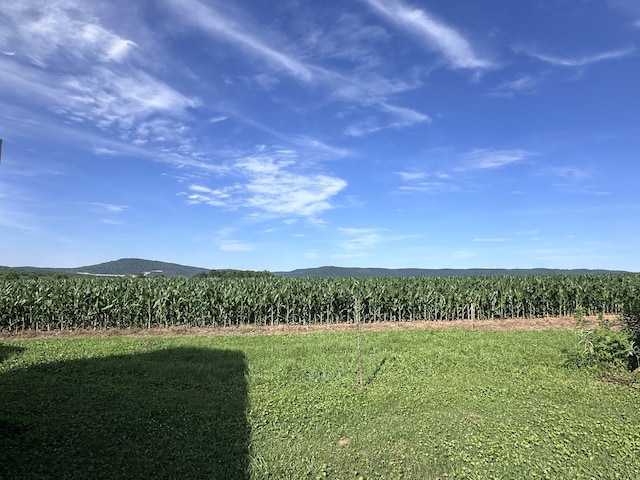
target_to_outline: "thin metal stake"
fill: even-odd
[[[359,376],[359,384],[361,390],[364,386],[363,381],[363,376],[361,355],[360,340],[360,304],[359,300],[356,296],[354,299],[355,316],[356,324],[356,328],[357,336],[356,334],[357,344],[358,370]]]

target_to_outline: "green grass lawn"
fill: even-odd
[[[497,332],[456,330],[452,331],[383,331],[362,333],[362,346],[365,386],[359,389],[354,333],[317,333],[305,335],[204,337],[120,337],[0,341],[0,479],[71,478],[221,478],[287,479],[310,478],[358,479],[515,478],[640,478],[640,388],[600,381],[593,372],[565,367],[566,352],[578,349],[573,332]]]

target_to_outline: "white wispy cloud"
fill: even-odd
[[[197,0],[165,0],[175,13],[190,23],[199,27],[210,35],[230,42],[262,59],[276,69],[283,69],[295,77],[305,82],[314,82],[321,70],[305,64],[294,57],[272,47],[263,39],[244,29],[242,25],[237,24],[233,19],[223,15],[211,7],[204,4]]]
[[[221,242],[219,246],[219,250],[230,252],[245,252],[255,250],[255,246],[246,242],[238,240],[226,240]]]
[[[232,194],[240,188],[239,186],[233,186],[214,189],[201,185],[192,185],[188,186],[187,201],[190,204],[204,204],[215,207],[222,207],[235,208],[236,206]]]
[[[593,173],[589,170],[584,168],[572,167],[554,167],[549,170],[549,174],[573,181],[583,181],[592,177]]]
[[[129,61],[132,52],[137,49],[137,43],[106,28],[90,9],[91,4],[79,5],[75,1],[63,0],[54,3],[35,0],[27,5],[19,2],[2,11],[13,26],[2,34],[0,41],[15,51],[16,55],[0,57],[0,87],[15,97],[61,116],[67,121],[87,124],[106,130],[116,129],[125,138],[131,141],[142,142],[166,138],[167,124],[178,121],[185,116],[188,110],[199,106],[201,101],[183,94],[157,78],[141,65]],[[177,138],[181,132],[176,132],[171,138]]]
[[[431,69],[427,66],[414,65],[407,73],[410,80],[406,80],[407,75],[400,75],[401,79],[392,79],[387,77],[385,72],[389,72],[389,66],[397,60],[390,58],[385,53],[393,36],[389,34],[384,26],[372,22],[363,12],[345,13],[348,7],[331,17],[329,22],[321,22],[314,14],[303,21],[303,37],[301,43],[297,35],[296,42],[306,59],[320,65],[329,66],[323,70],[340,95],[348,96],[351,89],[358,90],[359,84],[375,95],[376,92],[391,92],[398,89],[404,90],[408,83],[414,83]],[[341,82],[339,72],[349,72]],[[348,79],[356,81],[352,86]],[[319,9],[318,15],[325,15]]]
[[[401,192],[411,193],[412,192],[422,192],[429,193],[444,192],[446,191],[451,192],[460,190],[460,186],[456,183],[452,182],[424,181],[417,182],[413,182],[409,184],[402,185],[397,189]]]
[[[421,113],[409,108],[392,105],[385,102],[379,102],[380,109],[401,119],[397,122],[400,123],[410,125],[415,123],[426,122],[431,123],[432,119],[427,115]]]
[[[39,227],[35,226],[39,223],[39,219],[32,216],[18,209],[0,207],[0,226],[8,229],[12,229],[30,232],[35,232],[39,230]]]
[[[375,246],[383,240],[382,234],[382,230],[377,228],[339,228],[338,232],[345,236],[345,240],[339,243],[340,246],[346,250],[350,251],[355,250],[369,249]]]
[[[577,57],[564,57],[556,56],[529,50],[523,50],[528,55],[542,61],[556,66],[569,67],[579,67],[586,66],[591,64],[609,60],[613,60],[623,58],[628,56],[635,52],[635,48],[626,48],[622,49],[614,50]]]
[[[337,228],[338,233],[342,238],[336,243],[343,251],[332,256],[334,258],[346,258],[369,255],[371,251],[381,244],[394,243],[421,238],[424,235],[418,234],[406,234],[394,233],[388,229],[375,227],[371,228],[351,227]]]
[[[16,179],[10,177],[10,182],[0,181],[0,227],[4,227],[9,231],[14,229],[26,232],[33,232],[37,231],[42,223],[40,218],[33,214],[33,207],[36,202],[34,196],[29,192],[24,191],[24,189],[16,186]],[[2,167],[0,167],[0,173],[2,173]]]
[[[50,105],[56,105],[63,102],[63,96],[67,93],[59,88],[60,76],[55,74],[50,74],[39,69],[24,64],[14,57],[0,57],[0,86],[4,92],[10,93],[13,97],[42,104],[46,107]]]
[[[373,123],[369,122],[356,124],[347,130],[347,134],[355,136],[363,136],[383,129],[407,127],[420,122],[430,121],[429,116],[408,108],[392,105],[388,100],[389,95],[416,88],[420,82],[392,81],[378,74],[374,74],[365,69],[365,73],[355,69],[350,77],[327,68],[301,60],[296,55],[285,51],[286,46],[276,47],[263,35],[238,22],[233,18],[205,5],[198,0],[188,0],[187,4],[177,0],[164,0],[168,5],[188,22],[199,27],[212,37],[226,40],[240,49],[261,59],[277,71],[284,71],[306,85],[328,89],[330,93],[327,98],[354,103],[383,112],[392,117],[390,121]],[[278,79],[262,73],[253,77],[264,89],[269,89],[278,83]],[[325,45],[318,40],[317,45]],[[366,48],[361,46],[361,52]],[[374,50],[369,46],[369,52]]]
[[[115,226],[119,225],[123,225],[123,222],[110,218],[103,218],[99,220],[104,224],[107,225],[111,225]]]
[[[308,135],[283,132],[258,121],[235,110],[232,115],[236,119],[250,126],[267,133],[272,136],[294,146],[303,148],[308,150],[308,153],[313,155],[314,159],[327,158],[335,159],[351,155],[353,153],[348,149],[328,144],[321,140]]]
[[[297,135],[283,135],[282,138],[295,145],[311,149],[316,152],[316,154],[323,156],[327,155],[333,158],[341,158],[351,154],[350,150],[340,147],[336,147],[328,144],[316,138],[311,137],[307,135],[295,134]]]
[[[419,192],[432,193],[450,191],[457,191],[460,187],[456,181],[456,177],[447,172],[439,171],[428,172],[426,171],[413,170],[411,171],[401,171],[395,172],[405,184],[402,185],[397,189],[401,192],[411,193],[412,192]]]
[[[98,23],[86,8],[86,6],[73,1],[65,0],[54,2],[36,0],[28,3],[18,2],[3,7],[3,14],[13,22],[9,31],[4,34],[4,42],[17,56],[26,58],[35,65],[45,68],[57,62],[62,58],[85,62],[122,62],[136,45],[134,41],[122,37]]]
[[[65,78],[61,85],[65,99],[55,106],[57,111],[75,118],[90,121],[102,128],[114,126],[131,132],[133,126],[157,114],[169,114],[179,117],[189,108],[200,106],[200,100],[189,98],[143,71],[133,71],[126,75],[122,75],[110,69],[99,67],[93,70],[90,76],[78,76]],[[144,137],[153,136],[156,131],[155,124],[145,123],[145,125],[132,131]]]
[[[379,25],[366,24],[361,15],[342,12],[329,24],[320,24],[314,16],[304,24],[304,29],[307,33],[302,41],[305,52],[310,56],[351,62],[359,66],[373,67],[381,65],[384,60],[371,49],[372,44],[380,44],[389,40],[391,36],[384,28]]]
[[[129,208],[127,205],[113,204],[110,203],[94,202],[89,203],[93,206],[94,206],[98,207],[103,210],[112,213],[119,213],[124,211]]]
[[[511,80],[507,81],[500,84],[491,91],[489,95],[497,97],[510,98],[519,94],[530,94],[534,93],[538,90],[541,80],[530,75],[523,75]]]
[[[359,103],[363,105],[384,107],[389,97],[393,95],[413,90],[422,86],[423,82],[418,78],[411,77],[410,79],[391,79],[386,77],[375,71],[371,71],[368,69],[359,69],[350,76],[327,70],[326,81],[331,90],[331,98],[348,102]]]
[[[416,172],[398,171],[400,172],[395,172],[402,180],[407,181],[417,181],[425,179],[427,176],[426,172]]]
[[[555,188],[565,193],[595,195],[610,195],[610,191],[602,189],[600,185],[593,180],[596,176],[592,169],[569,166],[557,167],[547,170],[547,174],[558,179],[553,184]]]
[[[296,151],[276,151],[262,147],[254,154],[232,161],[229,171],[231,184],[222,187],[214,188],[196,184],[190,186],[185,194],[189,204],[201,204],[232,209],[246,209],[263,212],[269,215],[279,217],[304,217],[313,219],[325,211],[334,208],[330,200],[347,186],[347,182],[341,178],[311,171],[308,165],[303,168],[299,165]]]
[[[33,213],[35,205],[40,203],[35,195],[19,185],[17,176],[23,176],[20,172],[16,177],[16,170],[12,168],[10,171],[13,175],[8,176],[2,172],[7,166],[0,166],[0,175],[9,181],[0,181],[0,227],[28,232],[34,232],[39,230],[43,220]],[[30,173],[25,171],[24,175],[30,175]]]
[[[221,115],[222,116],[213,117],[209,119],[209,122],[212,123],[218,123],[227,120],[228,118],[227,116]]]
[[[364,0],[378,13],[392,23],[404,30],[419,37],[429,47],[441,53],[452,67],[470,69],[489,69],[494,67],[494,63],[477,54],[472,45],[459,31],[440,20],[430,13],[423,9],[410,7],[397,0]]]
[[[408,108],[395,106],[382,102],[379,105],[379,109],[390,114],[393,120],[382,123],[376,118],[368,118],[357,122],[348,126],[345,130],[345,134],[356,137],[360,137],[374,133],[386,129],[397,129],[409,127],[416,124],[423,123],[431,124],[432,120],[429,116]]]
[[[446,153],[446,161],[433,162],[434,166],[432,170],[427,170],[419,168],[394,172],[403,183],[398,187],[398,191],[406,193],[417,192],[434,193],[459,191],[463,189],[475,188],[478,184],[469,182],[469,176],[474,173],[499,169],[515,163],[522,162],[536,153],[522,149],[482,149],[478,148],[461,154]],[[438,162],[442,165],[437,167]]]
[[[500,168],[510,164],[522,161],[533,155],[533,152],[519,149],[509,150],[475,149],[462,156],[463,160],[463,164],[455,169],[461,171],[474,170],[493,169]]]
[[[97,155],[115,156],[118,152],[116,150],[105,147],[94,147],[93,152]]]
[[[99,202],[90,202],[89,204],[91,212],[102,217],[98,220],[105,225],[123,225],[122,216],[123,213],[131,207],[126,205],[109,203]]]
[[[246,206],[257,208],[276,215],[296,215],[308,217],[313,217],[331,208],[330,199],[346,187],[346,181],[340,178],[322,174],[296,173],[288,169],[290,163],[270,156],[256,156],[235,164],[245,172],[249,179],[246,188],[249,195],[246,200]]]

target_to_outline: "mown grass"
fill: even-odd
[[[92,338],[4,341],[0,347],[0,478],[334,478],[338,479],[537,478],[640,478],[640,388],[601,381],[592,371],[566,367],[567,353],[578,348],[573,332],[497,332],[456,330],[442,331],[365,332],[362,339],[365,387],[358,388],[355,336],[350,332],[279,336]]]

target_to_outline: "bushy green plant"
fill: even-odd
[[[638,366],[638,357],[640,353],[631,335],[627,329],[619,330],[612,329],[610,322],[600,313],[598,327],[589,327],[582,308],[578,307],[574,313],[581,350],[578,363],[598,368],[622,368],[632,370]]]
[[[633,340],[636,347],[640,347],[640,297],[636,297],[626,303],[623,312],[622,318],[625,328]]]
[[[616,331],[609,329],[596,329],[591,336],[590,341],[590,350],[589,354],[592,362],[595,366],[610,366],[626,368],[630,369],[634,368],[635,358],[633,354],[633,343],[626,332],[622,331]]]

